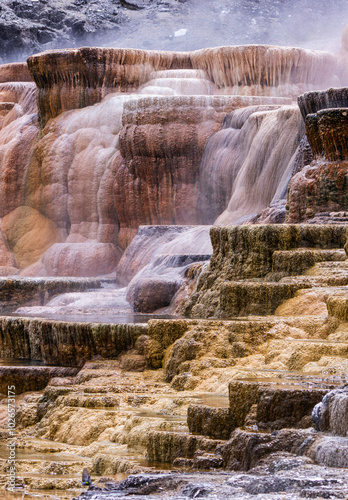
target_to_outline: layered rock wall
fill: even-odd
[[[154,70],[165,69],[192,68],[188,53],[171,53],[167,52],[124,49],[80,48],[82,49],[53,51],[32,56],[28,58],[28,66],[32,76],[39,90],[38,99],[41,124],[45,125],[50,118],[54,118],[64,111],[89,106],[101,101],[104,96],[112,92],[130,92],[134,91],[147,80]]]
[[[299,222],[308,220],[316,216],[316,214],[344,211],[348,205],[348,171],[347,167],[348,151],[348,137],[347,133],[348,117],[348,89],[344,87],[320,92],[309,92],[299,97],[299,104],[306,126],[307,137],[313,154],[314,160],[298,172],[291,181],[288,191],[288,208],[287,221],[292,222]]]
[[[128,101],[125,105],[122,119],[123,125],[119,139],[120,156],[116,159],[118,163],[114,189],[115,208],[120,222],[119,240],[124,248],[134,236],[139,225],[152,224],[201,224],[213,221],[207,215],[208,211],[201,197],[202,188],[199,183],[203,153],[207,139],[219,129],[226,114],[237,108],[269,101],[277,103],[277,98],[264,98],[256,96],[247,97],[239,96],[183,96],[179,97],[150,97]],[[133,210],[128,210],[130,202]]]
[[[33,360],[42,360],[45,364],[63,366],[81,366],[88,360],[99,354],[105,358],[115,358],[123,352],[133,348],[138,337],[147,333],[147,325],[118,325],[86,323],[74,323],[33,319],[2,317],[0,321],[0,352],[2,358],[21,358]]]

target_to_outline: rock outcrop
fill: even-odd
[[[299,105],[306,124],[307,137],[313,153],[314,159],[311,163],[300,170],[292,179],[288,189],[288,207],[287,222],[298,222],[310,220],[318,214],[328,212],[335,212],[344,211],[348,202],[348,184],[347,161],[348,155],[347,140],[348,90],[344,88],[335,88],[320,92],[309,92],[299,97]]]
[[[207,139],[219,129],[225,116],[233,109],[259,103],[278,100],[257,97],[197,96],[183,97],[155,97],[139,99],[125,104],[122,121],[123,127],[120,133],[119,144],[121,155],[117,161],[117,170],[114,189],[115,207],[120,223],[119,239],[122,247],[133,238],[139,225],[154,224],[199,224],[207,222],[205,203],[202,203],[200,185],[202,156]],[[131,212],[128,203],[132,206]]]
[[[14,386],[17,395],[31,391],[39,391],[44,389],[51,379],[58,377],[62,378],[76,375],[78,372],[78,368],[70,368],[46,366],[30,366],[26,367],[6,366],[0,366],[0,393],[8,395],[8,386]]]
[[[328,393],[319,404],[314,407],[312,415],[314,421],[317,429],[320,431],[326,431],[339,436],[348,437],[348,396],[347,394],[348,390],[346,385],[344,388],[334,390]]]
[[[121,353],[133,348],[138,337],[147,332],[147,325],[108,325],[88,323],[58,322],[48,320],[1,317],[1,357],[11,359],[21,358],[42,361],[47,364],[55,364],[59,366],[82,366],[86,360],[98,355],[107,358],[115,358]]]
[[[244,304],[259,304],[263,301],[269,302],[271,297],[281,301],[289,298],[296,289],[309,287],[303,279],[301,284],[295,281],[272,283],[277,277],[267,279],[267,275],[272,275],[273,257],[280,251],[287,251],[300,248],[322,249],[329,248],[343,248],[347,237],[347,231],[345,226],[333,225],[322,226],[310,225],[288,225],[264,225],[238,226],[227,228],[212,227],[211,234],[213,253],[208,268],[200,275],[196,289],[184,307],[186,313],[194,316],[207,317],[222,314],[226,317],[237,315],[228,306],[223,314],[220,309],[221,304],[234,304],[233,300],[226,300],[232,294]],[[254,289],[253,299],[249,303],[244,294],[242,299],[239,292],[233,288],[233,283],[241,287],[245,287],[247,295]],[[269,314],[275,311],[277,305],[273,308],[269,308],[261,314]],[[259,314],[260,312],[248,310],[247,314]],[[279,294],[283,286],[283,300]],[[273,296],[271,292],[272,284],[275,288]],[[250,287],[244,280],[251,280]],[[265,287],[271,295],[265,295]],[[291,292],[291,286],[296,287]]]
[[[193,52],[161,52],[125,49],[84,48],[73,50],[53,51],[35,55],[28,58],[28,64],[31,75],[38,88],[38,101],[40,122],[44,126],[50,118],[54,118],[62,112],[87,106],[97,103],[106,95],[112,92],[133,92],[150,79],[151,72],[162,70],[189,69],[203,70],[217,89],[214,93],[287,97],[297,97],[302,91],[318,87],[322,88],[337,82],[336,71],[337,60],[331,53],[320,52],[315,53],[301,49],[265,46],[232,46],[213,49],[204,49]]]

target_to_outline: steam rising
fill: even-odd
[[[117,37],[109,38],[107,45],[111,46],[169,50],[193,50],[206,47],[229,45],[262,44],[297,46],[311,49],[339,51],[340,36],[348,20],[348,3],[344,0],[295,0],[290,2],[286,0],[188,0],[182,1],[163,2],[163,4],[178,5],[174,8],[156,14],[150,7],[145,18],[133,33],[128,34],[121,31]],[[135,22],[137,15],[131,16]]]
[[[58,48],[71,48],[83,46],[92,46],[186,51],[209,47],[229,45],[262,44],[291,46],[339,52],[340,36],[348,20],[348,4],[346,0],[166,0],[131,0],[127,3],[116,0],[62,0],[58,2],[51,0],[33,4],[30,11],[21,8],[17,18],[15,12],[7,9],[14,8],[9,0],[4,0],[4,6],[0,14],[0,21],[5,30],[3,36],[3,47],[0,51],[0,62],[25,60],[31,54]],[[12,44],[5,32],[7,28],[18,30],[18,39],[23,38],[23,44]],[[56,18],[63,19],[58,23],[52,21]],[[73,21],[67,16],[74,15]]]

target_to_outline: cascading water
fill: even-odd
[[[292,174],[294,158],[300,139],[304,132],[303,120],[297,108],[288,106],[276,109],[248,108],[234,112],[225,121],[224,127],[221,132],[210,138],[209,145],[211,152],[206,147],[202,181],[203,186],[211,186],[210,192],[215,203],[219,202],[216,224],[225,225],[236,224],[256,216],[273,202],[286,196],[286,189]],[[218,199],[220,185],[227,191],[222,200]],[[220,147],[220,155],[215,153]],[[206,206],[210,206],[209,197]],[[220,145],[222,140],[224,147]]]

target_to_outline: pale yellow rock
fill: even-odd
[[[291,316],[314,315],[321,315],[326,316],[328,313],[326,303],[326,299],[329,293],[330,293],[328,289],[319,288],[311,290],[300,290],[296,292],[295,297],[286,301],[275,310],[275,315],[280,316]]]

